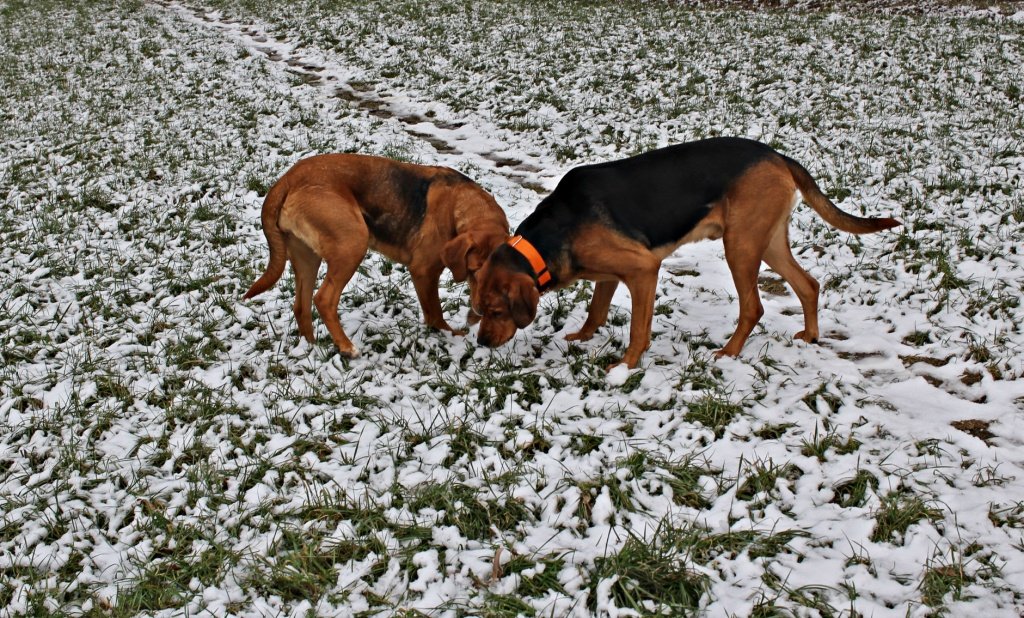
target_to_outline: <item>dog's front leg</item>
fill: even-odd
[[[632,299],[632,310],[630,330],[630,341],[625,354],[621,362],[631,369],[636,367],[643,352],[649,347],[654,308],[654,302],[657,285],[658,270],[660,262],[655,259],[652,265],[639,271],[632,276],[624,279]]]
[[[443,268],[443,264],[441,268],[418,270],[409,269],[413,282],[424,316],[424,322],[428,327],[451,332],[458,335],[464,335],[464,331],[459,331],[450,326],[444,318],[439,296],[439,281]]]
[[[612,298],[618,285],[618,280],[596,282],[586,320],[578,332],[572,333],[565,336],[566,341],[586,341],[592,338],[598,328],[606,323]]]

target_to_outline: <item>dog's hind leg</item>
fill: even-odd
[[[790,285],[799,299],[804,313],[804,329],[793,337],[810,343],[816,342],[819,335],[818,318],[818,305],[819,283],[798,264],[793,256],[789,245],[788,234],[788,226],[784,224],[774,234],[764,255],[764,261]]]
[[[770,257],[777,263],[784,262],[778,254],[778,245],[771,256],[766,255],[772,242],[786,244],[785,228],[794,203],[796,188],[788,171],[780,166],[778,161],[768,161],[751,168],[738,180],[727,198],[723,239],[725,254],[738,293],[740,309],[737,327],[727,344],[716,352],[717,356],[737,356],[750,334],[764,313],[757,284],[761,261]],[[773,238],[782,231],[778,242]]]
[[[322,259],[307,245],[293,235],[287,235],[287,241],[289,254],[296,280],[295,298],[293,309],[298,326],[300,335],[310,342],[314,342],[314,335],[311,305],[317,276]]]
[[[596,282],[586,320],[578,332],[572,333],[565,336],[566,341],[586,341],[592,338],[598,328],[606,323],[612,298],[619,282],[614,280]]]
[[[337,348],[343,356],[354,357],[358,355],[358,351],[343,330],[338,312],[338,305],[344,288],[364,258],[369,245],[369,231],[355,200],[350,194],[345,195],[316,189],[294,191],[290,194],[281,215],[282,226],[297,237],[320,256],[327,266],[325,278],[319,289],[313,297],[313,301]]]
[[[343,226],[336,230],[335,239],[327,243],[332,246],[324,249],[324,261],[328,264],[324,281],[314,297],[314,302],[322,319],[327,327],[336,346],[343,356],[352,357],[358,356],[358,350],[345,333],[341,325],[338,308],[342,292],[364,258],[369,245],[369,235],[364,220],[360,217],[346,220]]]
[[[738,238],[727,231],[724,237],[726,259],[732,275],[739,299],[739,319],[733,335],[724,347],[716,352],[716,356],[737,356],[752,331],[764,313],[757,285],[757,279],[761,260],[766,244],[757,233],[749,234],[745,232]]]

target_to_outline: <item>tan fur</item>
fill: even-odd
[[[341,294],[370,247],[395,261],[407,265],[428,326],[457,333],[443,318],[437,284],[446,265],[461,279],[469,278],[490,251],[508,237],[508,220],[493,198],[476,184],[456,176],[446,168],[415,165],[379,157],[351,154],[318,155],[298,162],[271,188],[264,202],[261,219],[270,250],[267,269],[244,296],[248,299],[267,290],[279,279],[289,258],[297,280],[294,312],[301,336],[312,342],[314,338],[311,307],[314,303],[338,350],[345,356],[355,356],[359,353],[342,328],[337,309]],[[404,196],[410,193],[395,181],[397,173],[402,179],[431,180],[425,199],[426,207],[421,220]],[[375,236],[368,224],[376,221],[404,238],[403,243]],[[321,261],[328,263],[325,279],[314,295],[315,283]],[[451,256],[448,263],[441,256]]]

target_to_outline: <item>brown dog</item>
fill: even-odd
[[[805,328],[794,336],[810,343],[818,339],[817,309],[819,285],[793,258],[788,241],[788,220],[800,194],[827,223],[854,234],[872,233],[900,225],[894,218],[860,218],[838,209],[822,192],[804,167],[759,142],[735,138],[715,138],[663,148],[624,160],[575,168],[566,174],[555,189],[517,229],[516,236],[494,250],[478,273],[471,297],[473,311],[481,315],[478,343],[493,347],[503,344],[535,318],[540,294],[548,289],[565,287],[579,279],[596,281],[588,316],[580,331],[565,337],[569,340],[588,340],[606,320],[612,296],[619,282],[625,282],[632,299],[630,342],[621,363],[634,368],[649,344],[657,279],[661,261],[682,244],[705,239],[723,239],[726,257],[739,296],[740,318],[733,336],[717,355],[736,356],[764,312],[756,286],[761,260],[783,277],[797,294],[804,312]]]
[[[341,294],[370,247],[394,261],[407,265],[428,326],[457,333],[443,318],[438,289],[439,279],[446,265],[457,281],[463,281],[480,267],[488,254],[508,237],[508,222],[501,208],[485,190],[463,175],[449,168],[417,165],[374,156],[351,154],[324,154],[299,161],[276,182],[265,197],[261,219],[271,254],[266,271],[245,294],[246,300],[267,290],[280,278],[289,257],[297,280],[294,312],[301,336],[313,342],[311,300],[315,305],[341,355],[357,357],[357,349],[343,331],[337,310]],[[313,291],[321,260],[327,263],[326,276],[314,299]]]

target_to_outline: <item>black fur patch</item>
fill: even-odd
[[[371,234],[381,242],[397,246],[404,246],[410,237],[417,232],[425,217],[427,208],[427,196],[434,178],[400,166],[391,166],[388,173],[360,199],[365,221]]]
[[[553,257],[582,222],[597,222],[610,227],[650,248],[677,242],[693,229],[748,167],[778,154],[764,143],[739,138],[713,138],[657,149],[631,158],[575,168],[566,174],[555,189],[519,227],[516,233],[526,236],[543,255]]]

